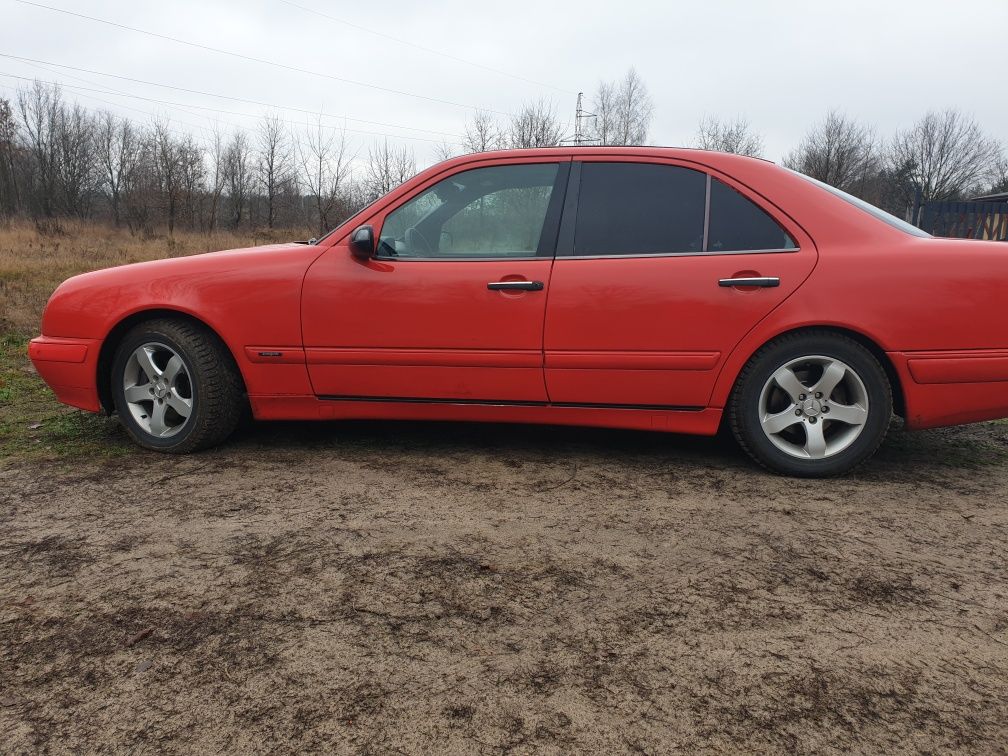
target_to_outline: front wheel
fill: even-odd
[[[859,343],[843,335],[822,331],[787,335],[769,344],[752,357],[741,373],[730,401],[729,422],[736,438],[745,451],[759,463],[774,471],[801,477],[826,477],[847,472],[871,457],[881,445],[889,426],[892,413],[892,395],[888,377],[876,358]]]
[[[241,419],[244,406],[241,381],[229,352],[216,335],[203,327],[178,320],[160,319],[140,324],[128,333],[118,347],[112,366],[111,386],[118,417],[132,438],[143,447],[168,453],[187,453],[218,444],[228,437]]]

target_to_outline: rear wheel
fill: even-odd
[[[133,439],[145,448],[172,453],[186,453],[218,444],[228,437],[241,419],[244,405],[241,381],[229,352],[216,335],[203,327],[183,321],[160,319],[140,324],[129,332],[118,347],[112,366],[111,385],[116,409],[121,422]]]
[[[891,388],[885,372],[875,357],[859,343],[842,335],[824,331],[813,331],[781,337],[760,350],[743,369],[730,402],[729,421],[734,434],[742,447],[759,463],[777,472],[804,477],[823,477],[845,473],[871,457],[880,446],[888,429],[892,412]]]

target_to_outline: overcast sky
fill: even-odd
[[[42,4],[333,77],[328,78],[226,55],[9,0],[0,0],[0,53],[266,103],[294,125],[306,123],[306,111],[323,111],[327,123],[344,126],[355,149],[365,153],[374,131],[415,147],[419,165],[432,163],[436,141],[457,141],[474,106],[507,114],[529,99],[548,98],[572,131],[577,91],[591,95],[600,80],[620,78],[630,66],[636,67],[650,91],[656,107],[650,142],[665,145],[689,145],[702,115],[745,116],[764,137],[768,158],[779,161],[811,125],[833,107],[874,124],[883,136],[910,124],[929,108],[957,107],[973,115],[990,134],[1008,143],[1008,99],[1005,95],[1008,0],[977,0],[959,4],[944,0],[733,0],[553,3],[545,2],[346,2],[263,0],[38,0]],[[12,96],[21,76],[62,82],[69,98],[143,120],[166,114],[178,130],[203,130],[216,120],[225,128],[252,127],[267,107],[0,57],[0,96]],[[182,104],[160,104],[125,94]]]

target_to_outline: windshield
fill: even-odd
[[[867,202],[820,181],[801,173],[792,170],[791,172],[816,185],[892,227],[911,235],[923,238],[931,238],[931,234]]]

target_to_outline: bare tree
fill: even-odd
[[[822,121],[812,127],[799,146],[784,159],[785,166],[858,196],[863,196],[880,169],[879,151],[874,131],[870,126],[860,123],[837,111],[830,111]]]
[[[248,138],[244,131],[239,130],[234,132],[226,147],[224,155],[224,178],[231,206],[231,218],[235,228],[239,227],[245,215],[252,186],[252,173],[253,169],[251,150]]]
[[[471,119],[466,125],[462,145],[465,151],[471,153],[489,151],[503,147],[501,131],[495,119],[489,112],[477,110]]]
[[[888,161],[892,167],[909,166],[909,191],[919,192],[922,201],[957,199],[979,190],[995,178],[996,166],[1002,155],[1000,144],[986,135],[974,119],[952,109],[941,111],[929,111],[908,130],[897,132],[890,149]]]
[[[273,229],[276,220],[278,209],[278,199],[284,188],[289,182],[294,171],[292,152],[287,133],[283,123],[277,115],[266,115],[260,123],[257,134],[258,157],[257,170],[259,185],[264,197],[266,207],[267,227]]]
[[[439,162],[445,161],[456,157],[458,153],[456,149],[456,145],[451,144],[446,141],[443,141],[434,147],[434,153],[436,161]]]
[[[55,130],[58,176],[63,205],[68,214],[84,217],[88,214],[98,179],[98,167],[96,159],[93,118],[84,107],[77,103],[59,108]]]
[[[647,143],[650,126],[653,116],[653,101],[643,81],[635,69],[631,68],[620,82],[601,82],[592,101],[592,106],[595,117],[594,139],[601,145],[639,145]]]
[[[155,175],[157,179],[160,197],[166,220],[169,235],[173,234],[183,194],[182,159],[181,150],[171,131],[168,120],[164,118],[157,118],[153,124],[151,137],[155,164]]]
[[[57,129],[60,111],[63,105],[61,91],[57,86],[50,87],[37,80],[27,87],[17,91],[17,104],[32,161],[30,173],[33,211],[47,218],[55,216],[58,181]]]
[[[201,216],[202,204],[202,197],[205,193],[206,187],[206,166],[202,148],[191,135],[187,135],[178,143],[180,169],[181,201],[190,227],[195,228]]]
[[[616,144],[617,120],[617,84],[610,82],[600,82],[592,101],[592,107],[594,118],[594,128],[590,136],[601,145],[607,145]]]
[[[123,175],[123,182],[120,192],[123,211],[131,232],[135,233],[139,231],[146,233],[152,232],[154,223],[154,205],[156,197],[160,194],[160,183],[158,174],[155,144],[155,140],[151,132],[137,130],[137,157],[134,169]]]
[[[525,105],[512,116],[503,139],[507,147],[513,149],[557,146],[564,136],[564,128],[558,120],[552,104],[544,100],[540,100]]]
[[[215,123],[212,129],[208,147],[211,164],[208,174],[209,192],[208,215],[205,228],[210,231],[216,228],[219,219],[221,199],[225,187],[226,165],[226,150],[225,139],[219,123]]]
[[[997,193],[1008,192],[1008,154],[1002,152],[995,164],[994,177],[990,189],[990,193]]]
[[[104,111],[98,115],[96,134],[97,155],[101,172],[101,186],[109,202],[114,224],[119,227],[121,220],[121,199],[127,178],[136,168],[136,163],[140,156],[140,141],[138,133],[130,121],[118,118],[110,112]]]
[[[366,167],[366,181],[370,197],[374,198],[384,195],[416,174],[416,165],[414,153],[410,148],[404,145],[398,148],[391,147],[387,139],[373,145],[369,150],[368,161]]]
[[[762,157],[764,146],[762,137],[751,129],[749,122],[744,118],[738,117],[733,120],[721,120],[713,116],[704,116],[700,122],[694,143],[698,148],[756,157]]]
[[[319,235],[323,234],[331,226],[337,201],[350,174],[351,157],[348,153],[344,131],[335,132],[324,126],[320,115],[313,124],[306,127],[303,140],[297,145],[305,187],[313,201]]]
[[[18,172],[16,164],[16,149],[15,140],[17,133],[17,127],[10,101],[0,98],[0,215],[7,216],[13,215],[20,203],[18,183]]]

